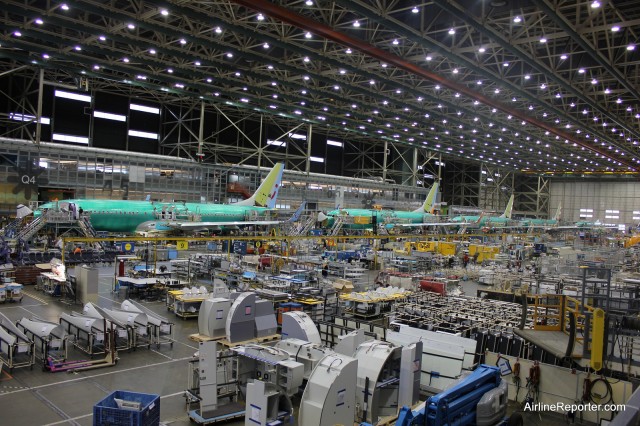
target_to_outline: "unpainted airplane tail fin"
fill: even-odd
[[[247,199],[234,204],[234,205],[249,206],[266,207],[271,209],[275,208],[277,198],[281,185],[284,168],[284,163],[276,163],[272,169],[253,195]]]
[[[514,194],[512,194],[509,200],[505,210],[504,212],[500,217],[504,218],[511,219],[512,210],[514,201]]]
[[[296,210],[292,216],[287,220],[290,222],[295,222],[299,220],[306,206],[306,201],[303,201],[300,205]]]
[[[412,212],[416,213],[432,213],[435,205],[438,190],[439,186],[439,182],[436,181],[431,188],[422,206]]]
[[[559,222],[561,218],[562,209],[562,205],[563,204],[559,203],[557,210],[553,218],[552,219]]]

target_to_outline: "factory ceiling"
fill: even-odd
[[[483,163],[524,171],[634,172],[639,166],[640,115],[639,60],[640,7],[636,1],[462,0],[352,0],[118,1],[0,1],[0,72],[22,65],[85,75],[91,79],[156,91],[163,96],[200,98],[212,103],[270,114],[276,119],[304,121],[372,143],[387,141],[443,154],[444,158]]]

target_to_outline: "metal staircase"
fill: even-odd
[[[330,236],[337,236],[345,222],[345,217],[341,215],[335,216],[335,220],[331,228],[327,231],[327,235]]]
[[[307,219],[302,226],[303,227],[298,228],[294,223],[288,223],[285,230],[287,236],[306,236],[314,226],[316,222],[316,218],[315,215],[310,215]]]
[[[14,238],[16,240],[21,240],[26,241],[33,237],[34,235],[46,225],[48,212],[37,217],[32,221],[17,232]]]
[[[88,216],[83,215],[77,222],[78,226],[82,231],[85,237],[90,238],[98,238],[98,233],[92,225]],[[104,245],[100,242],[93,243],[96,249],[104,250]]]
[[[23,219],[22,217],[20,218],[16,218],[5,226],[5,227],[0,230],[0,235],[1,235],[7,238],[12,238],[17,234]]]

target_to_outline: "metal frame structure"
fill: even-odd
[[[202,3],[131,1],[119,0],[106,3],[87,0],[47,3],[12,0],[4,2],[0,20],[0,78],[22,78],[7,105],[33,117],[29,122],[9,118],[11,110],[1,111],[3,124],[14,123],[7,135],[41,142],[42,85],[50,84],[152,100],[162,105],[164,121],[160,129],[160,153],[201,161],[268,164],[286,157],[289,169],[309,173],[312,135],[321,134],[346,140],[343,158],[325,160],[342,161],[344,175],[390,179],[401,185],[414,186],[421,180],[417,168],[423,158],[436,158],[459,170],[482,168],[502,171],[504,176],[517,171],[558,174],[592,172],[635,173],[637,165],[639,102],[637,31],[639,12],[632,2],[528,0],[520,3],[435,0],[431,3],[363,0],[218,0]],[[499,210],[505,203],[494,184],[471,189],[472,175],[461,178],[469,193],[446,195],[465,204]],[[283,133],[298,128],[309,136],[306,146],[280,152],[265,147],[265,123],[281,128]],[[548,213],[544,181],[536,189],[536,216]],[[214,119],[217,124],[215,133],[206,135],[203,123]],[[236,129],[235,140],[224,140],[224,128]],[[522,209],[532,207],[531,195],[523,196]]]

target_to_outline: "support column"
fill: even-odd
[[[205,108],[205,104],[202,100],[201,104],[199,127],[198,141],[197,156],[199,161],[202,162],[204,155],[202,150],[204,142],[204,130]]]
[[[42,133],[41,123],[43,103],[44,76],[44,69],[40,68],[39,72],[38,93],[37,107],[36,118],[36,127],[35,144],[39,145],[41,141],[41,131]]]
[[[308,124],[307,137],[307,150],[306,157],[305,171],[307,175],[307,179],[309,177],[310,169],[310,162],[312,143],[312,124]]]
[[[388,145],[388,141],[385,140],[384,145],[383,159],[382,170],[382,175],[383,181],[386,181],[387,177],[387,172],[388,154],[389,150]]]

